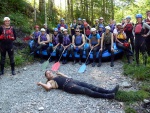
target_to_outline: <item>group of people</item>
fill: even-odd
[[[116,42],[117,47],[123,49],[125,53],[127,58],[127,62],[130,63],[130,56],[133,56],[135,52],[136,62],[139,66],[139,52],[141,51],[143,55],[144,59],[144,63],[146,66],[147,60],[146,48],[146,44],[145,42],[146,38],[150,37],[149,32],[150,34],[150,11],[148,11],[147,14],[147,18],[143,23],[143,18],[141,14],[137,14],[136,17],[137,22],[134,25],[131,21],[131,17],[127,15],[126,19],[123,19],[122,23],[117,23],[116,25],[114,20],[110,20],[110,24],[106,26],[104,23],[104,21],[103,17],[100,17],[99,22],[97,18],[95,22],[95,25],[91,27],[86,21],[86,19],[84,19],[78,18],[78,22],[77,23],[75,19],[73,22],[70,26],[70,34],[68,31],[68,27],[66,23],[65,25],[65,20],[63,19],[60,20],[60,24],[57,25],[57,28],[54,28],[54,32],[52,35],[48,33],[47,32],[47,27],[46,29],[42,28],[43,29],[39,30],[39,26],[35,25],[35,32],[31,35],[34,40],[33,49],[36,51],[40,51],[40,56],[42,59],[42,51],[43,49],[47,50],[47,55],[48,53],[49,57],[54,50],[56,51],[56,56],[55,61],[57,62],[61,54],[67,51],[67,55],[63,59],[62,64],[66,64],[68,59],[70,55],[72,55],[73,63],[74,65],[77,61],[75,57],[74,51],[76,51],[80,54],[79,63],[81,66],[82,62],[84,47],[85,43],[87,42],[89,43],[89,47],[85,48],[87,60],[86,64],[88,65],[90,63],[90,59],[88,57],[90,51],[92,51],[93,55],[93,62],[92,64],[93,68],[96,64],[95,60],[96,62],[97,51],[98,53],[98,62],[97,66],[100,67],[101,65],[102,55],[105,50],[109,50],[107,51],[111,53],[111,61],[110,66],[113,67],[114,65],[114,42]],[[50,42],[53,46],[48,45]]]

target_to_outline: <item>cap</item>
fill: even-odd
[[[103,17],[98,18],[102,20],[103,20]]]
[[[63,17],[61,20],[62,21],[64,21]]]
[[[92,32],[96,31],[96,28],[91,28],[91,32]]]

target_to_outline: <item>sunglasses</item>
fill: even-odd
[[[75,31],[78,32],[80,31]]]

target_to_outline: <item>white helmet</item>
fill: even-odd
[[[63,29],[63,32],[68,31],[67,29]]]
[[[40,31],[42,32],[45,32],[45,29],[43,28],[42,27]]]
[[[91,28],[91,32],[92,32],[96,31],[96,28]]]
[[[62,32],[65,28],[64,27],[60,27],[60,29]]]
[[[119,26],[123,25],[121,23],[117,23],[117,26],[121,25]]]
[[[104,28],[110,30],[111,29],[110,26],[107,26]]]
[[[8,17],[4,17],[3,21],[9,20],[10,22],[10,18]]]

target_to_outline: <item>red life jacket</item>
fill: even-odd
[[[127,32],[132,32],[133,28],[133,27],[132,23],[128,23],[124,28],[124,31]]]
[[[16,40],[14,38],[13,27],[7,28],[6,29],[3,25],[3,31],[1,35],[0,36],[0,40]]]
[[[89,26],[87,27],[89,28],[85,28],[85,33],[86,35],[90,35],[91,33]]]
[[[141,24],[136,24],[135,27],[135,34],[140,34],[142,30],[143,24],[144,23],[139,23]]]

